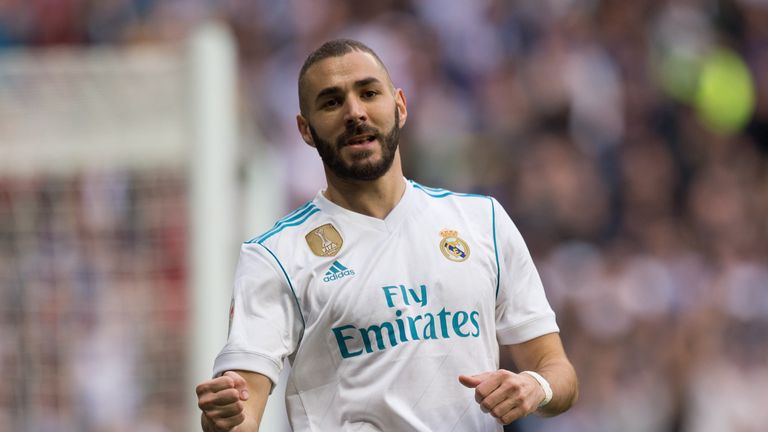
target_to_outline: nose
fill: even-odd
[[[346,104],[345,123],[348,125],[353,125],[367,121],[367,114],[363,102],[359,98],[355,97],[349,97]]]

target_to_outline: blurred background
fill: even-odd
[[[0,377],[0,431],[160,432],[192,430],[197,421],[193,384],[206,377],[225,336],[232,274],[239,243],[267,230],[274,221],[324,188],[321,162],[295,131],[297,73],[306,55],[326,39],[342,36],[360,39],[378,52],[409,99],[409,121],[400,139],[407,176],[424,184],[496,196],[517,223],[535,259],[562,330],[563,341],[581,379],[581,400],[571,411],[554,419],[525,418],[506,429],[519,432],[759,432],[768,426],[768,142],[768,0],[455,0],[392,0],[369,2],[345,0],[0,0]],[[271,398],[267,430],[286,430],[278,398]]]

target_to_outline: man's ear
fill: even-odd
[[[310,146],[315,147],[315,144],[313,140],[312,135],[309,129],[309,124],[305,118],[301,114],[297,114],[296,118],[298,130],[304,141]]]
[[[396,105],[398,107],[399,119],[399,126],[402,127],[405,123],[407,119],[407,103],[405,95],[403,89],[397,89],[395,97]]]

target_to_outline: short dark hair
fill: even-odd
[[[386,67],[377,54],[368,46],[356,40],[342,38],[328,41],[308,55],[300,70],[298,78],[298,90],[300,109],[303,116],[306,112],[306,102],[303,96],[305,84],[303,81],[306,73],[309,68],[316,63],[327,58],[334,57],[339,57],[350,53],[354,51],[364,52],[372,55],[385,71],[389,78],[389,73]]]

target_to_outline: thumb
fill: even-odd
[[[474,375],[460,375],[458,378],[460,383],[466,387],[471,388],[475,388],[487,378],[490,372],[485,372],[480,374]]]
[[[228,371],[223,374],[229,377],[233,380],[235,389],[239,390],[240,399],[244,401],[249,398],[249,393],[247,387],[247,383],[243,377],[233,371]]]

